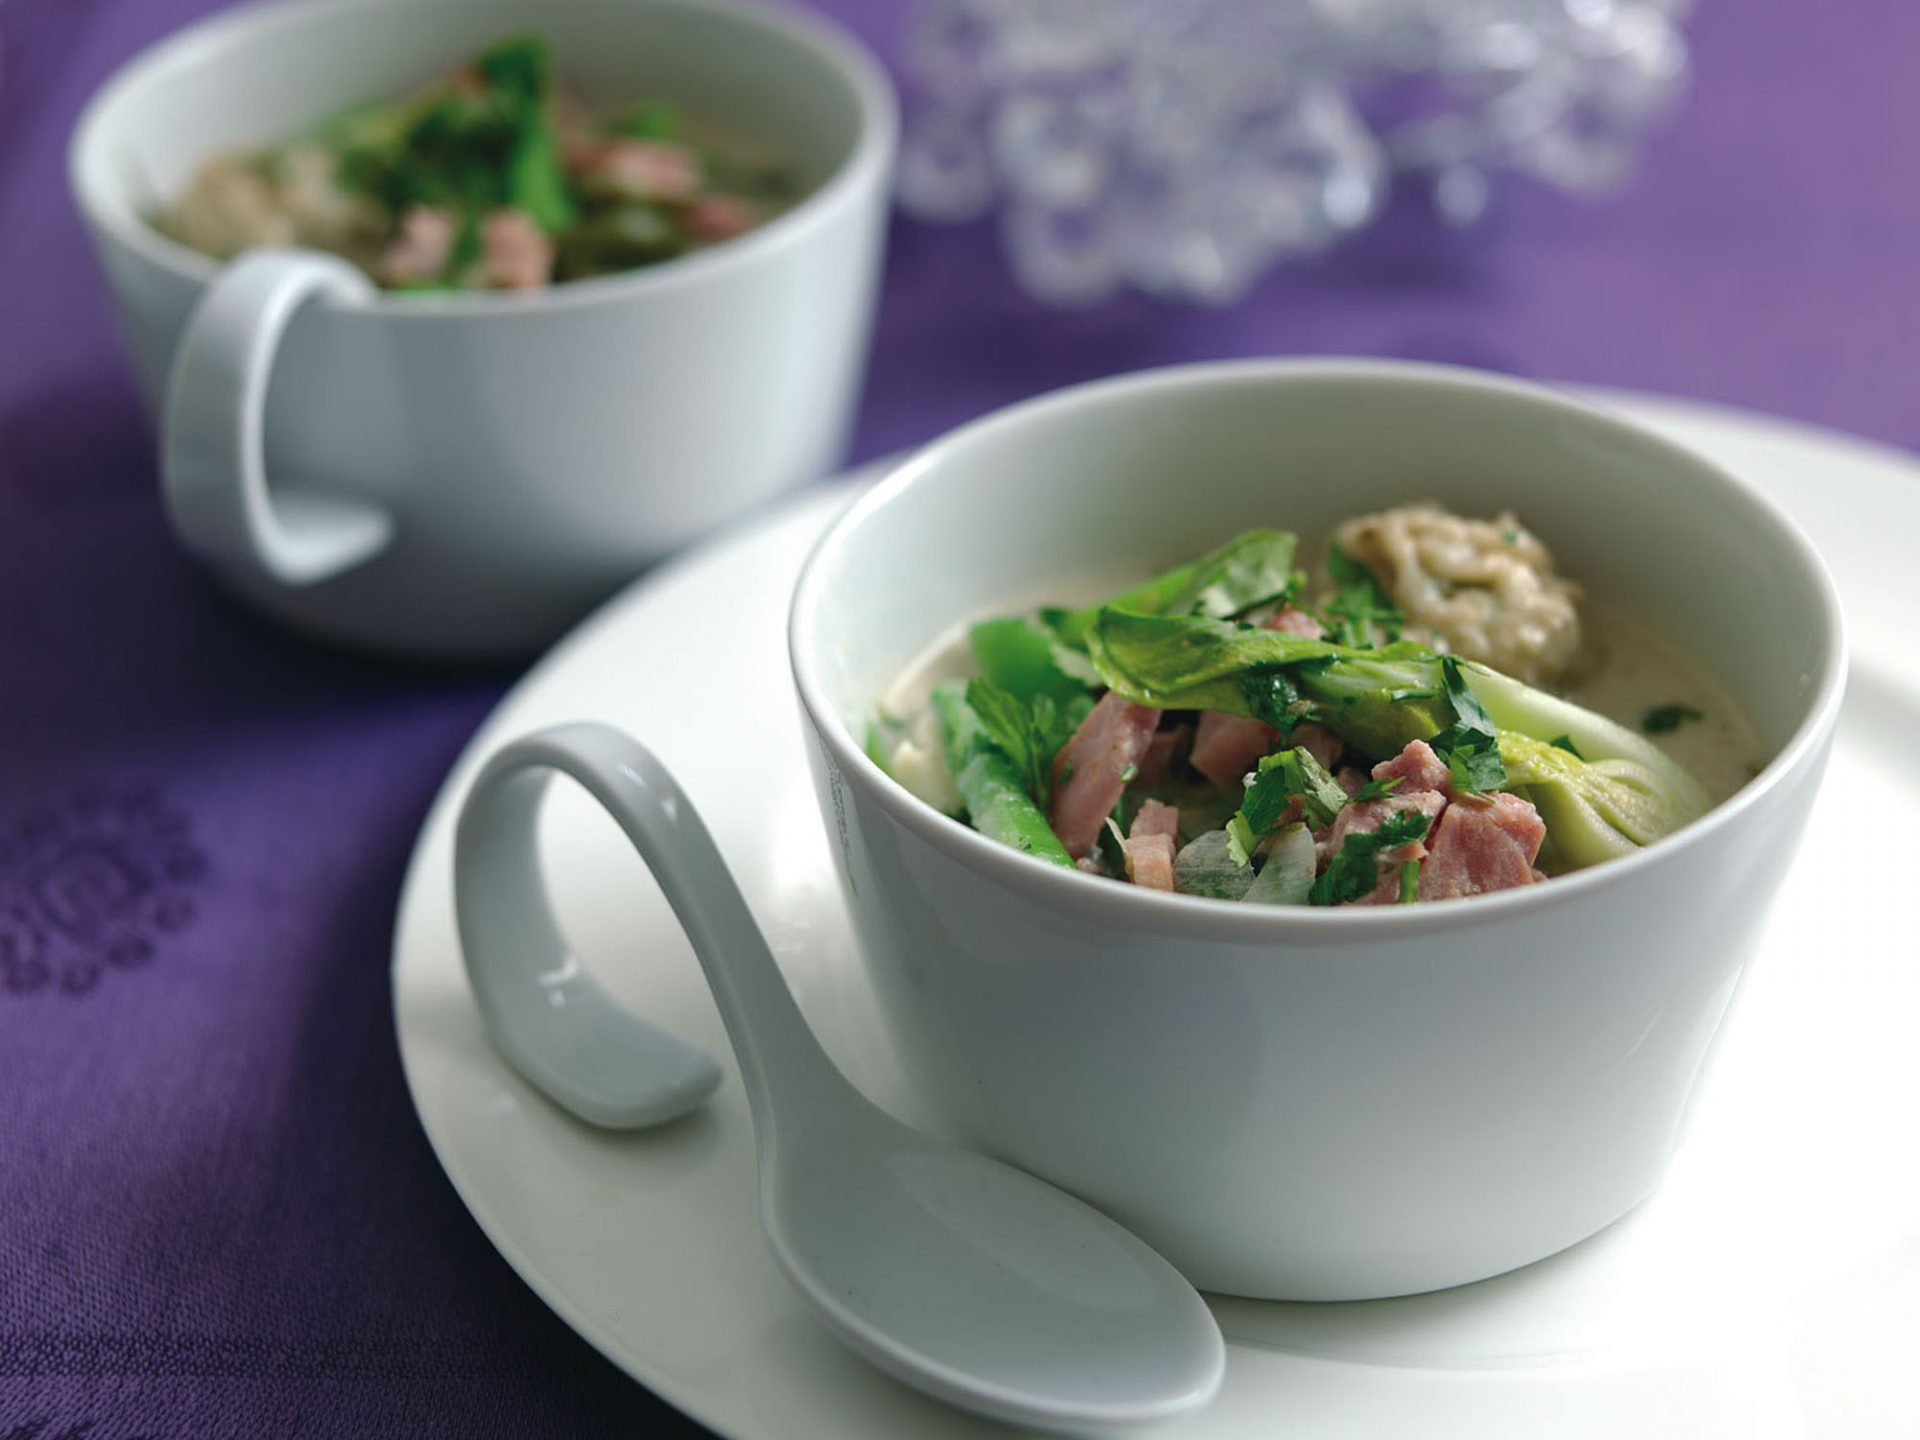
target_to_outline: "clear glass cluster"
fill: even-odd
[[[1486,210],[1493,174],[1518,170],[1567,190],[1601,194],[1627,178],[1646,129],[1672,106],[1687,81],[1688,53],[1679,25],[1689,0],[925,0],[915,15],[908,56],[910,96],[897,191],[908,212],[936,222],[974,219],[997,211],[1009,264],[1026,290],[1056,305],[1090,304],[1127,287],[1174,300],[1219,305],[1238,299],[1274,263],[1323,251],[1373,220],[1395,178],[1417,180],[1448,223],[1469,225]]]

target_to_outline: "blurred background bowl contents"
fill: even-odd
[[[162,233],[220,260],[254,247],[298,245],[339,253],[391,291],[528,289],[646,266],[735,237],[779,212],[798,192],[793,171],[762,147],[699,122],[665,99],[639,99],[618,108],[589,109],[556,75],[548,44],[538,35],[518,35],[494,43],[460,67],[401,96],[347,108],[292,138],[216,154],[153,218]]]

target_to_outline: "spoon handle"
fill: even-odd
[[[575,779],[616,820],[647,865],[693,945],[735,1053],[759,1139],[769,1142],[773,1094],[794,1106],[831,1088],[850,1088],[817,1043],[699,814],[663,764],[639,741],[607,724],[580,722],[540,730],[506,746],[485,764],[466,798],[455,834],[455,901],[462,951],[483,1017],[503,1055],[537,1088],[581,1118],[607,1127],[634,1128],[665,1122],[698,1106],[719,1082],[719,1072],[710,1057],[625,1010],[598,986],[571,953],[553,917],[539,872],[534,823],[543,789],[556,771]]]

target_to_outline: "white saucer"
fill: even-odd
[[[1915,625],[1920,463],[1847,438],[1723,410],[1611,394],[1601,397],[1762,483],[1804,523],[1836,571],[1853,626],[1855,674],[1816,818],[1664,1190],[1638,1212],[1575,1250],[1508,1277],[1429,1297],[1340,1305],[1216,1303],[1231,1348],[1224,1394],[1205,1414],[1154,1432],[1200,1439],[1419,1440],[1747,1440],[1920,1436],[1920,1395],[1907,1376],[1920,1346],[1919,955],[1910,860],[1920,828],[1920,634]],[[555,904],[583,957],[625,1002],[720,1056],[729,1079],[704,1112],[659,1133],[614,1137],[571,1121],[513,1076],[485,1043],[456,952],[450,888],[450,823],[476,760],[523,730],[588,717],[628,727],[657,750],[704,813],[824,1044],[869,1095],[915,1119],[861,978],[806,772],[783,644],[788,590],[809,544],[850,491],[820,492],[659,572],[612,602],[528,674],[472,742],[429,815],[408,875],[394,942],[395,1011],[406,1076],[430,1143],[484,1231],[535,1291],[593,1345],[675,1406],[738,1440],[831,1440],[1006,1433],[900,1388],[843,1351],[784,1285],[759,1238],[749,1118],[706,986],[669,912],[611,826],[577,794],[558,793],[542,821]]]

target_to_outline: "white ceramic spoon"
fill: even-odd
[[[1163,1419],[1207,1404],[1221,1384],[1225,1346],[1209,1310],[1182,1276],[1138,1238],[1092,1208],[1027,1173],[905,1127],[872,1105],[842,1076],[815,1040],[700,818],[666,769],[636,740],[604,724],[573,724],[542,731],[504,748],[481,770],[458,820],[455,904],[468,973],[495,1042],[516,1068],[560,1105],[597,1124],[626,1128],[661,1123],[697,1106],[720,1078],[710,1058],[616,1006],[571,957],[552,917],[538,873],[533,824],[542,788],[554,770],[573,776],[613,815],[645,860],[691,940],[738,1060],[757,1138],[762,1222],[774,1257],[789,1280],[852,1349],[898,1378],[956,1405],[1013,1422],[1057,1430]]]

